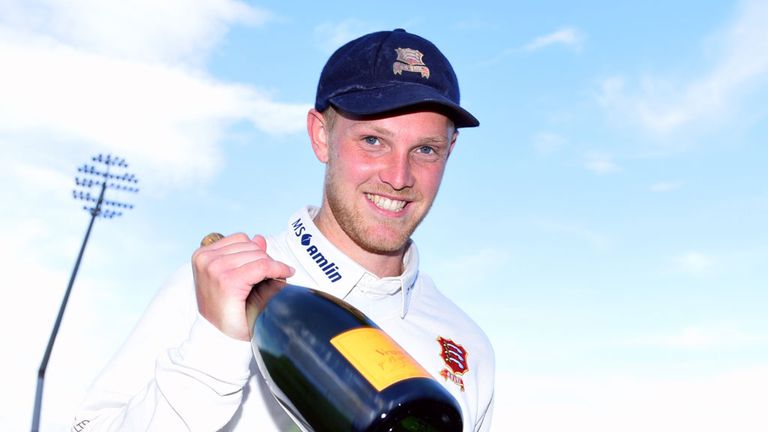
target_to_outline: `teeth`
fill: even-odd
[[[384,197],[377,195],[370,194],[366,194],[366,197],[378,207],[382,209],[394,212],[397,212],[403,209],[406,204],[406,201],[394,200]]]

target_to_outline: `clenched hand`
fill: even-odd
[[[241,232],[221,239],[210,245],[201,247],[193,253],[192,262],[198,309],[203,316],[223,333],[233,338],[246,341],[250,340],[250,329],[246,315],[246,301],[253,286],[265,279],[282,279],[292,276],[294,272],[293,268],[270,257],[267,253],[265,238],[259,235],[252,238]]]

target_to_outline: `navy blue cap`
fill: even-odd
[[[457,77],[447,58],[430,41],[401,29],[384,31],[367,34],[340,47],[329,59],[321,73],[314,107],[321,112],[332,105],[344,112],[359,116],[376,115],[399,109],[426,105],[435,107],[452,119],[456,127],[476,127],[480,122],[471,114],[460,106],[460,93]]]

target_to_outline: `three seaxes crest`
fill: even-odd
[[[409,48],[396,48],[397,58],[393,64],[393,73],[396,75],[402,75],[402,71],[420,73],[422,77],[428,79],[430,75],[430,71],[423,61],[423,53],[417,50]]]

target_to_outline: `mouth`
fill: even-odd
[[[399,212],[407,205],[407,201],[392,199],[378,195],[367,193],[366,192],[365,197],[380,209],[392,212]]]

